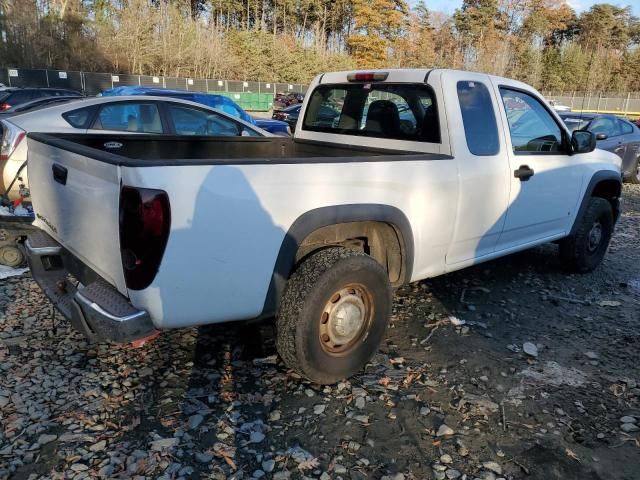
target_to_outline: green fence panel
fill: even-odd
[[[273,95],[270,93],[237,92],[214,91],[209,91],[208,93],[226,96],[230,98],[245,110],[254,111],[268,111],[272,108],[273,100]]]

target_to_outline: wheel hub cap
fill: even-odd
[[[603,234],[602,230],[602,226],[599,222],[595,222],[592,227],[589,233],[588,240],[588,248],[590,252],[594,252],[597,249],[601,242]]]
[[[346,352],[365,336],[371,316],[371,303],[364,287],[358,286],[350,286],[337,291],[326,304],[320,319],[320,338],[323,349],[329,353],[338,354]]]
[[[364,304],[362,300],[355,295],[348,295],[342,298],[332,311],[329,318],[329,327],[328,332],[331,339],[337,343],[347,343],[351,341],[361,328],[364,322]]]
[[[16,266],[20,264],[22,260],[22,255],[20,251],[17,247],[9,246],[5,246],[0,249],[0,264],[11,266]]]

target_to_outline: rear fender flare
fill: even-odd
[[[414,240],[411,225],[404,213],[396,207],[380,204],[345,204],[318,208],[304,213],[294,221],[284,237],[275,263],[261,317],[273,316],[276,312],[287,281],[295,265],[296,255],[301,244],[311,233],[323,227],[343,223],[366,221],[372,221],[390,224],[397,230],[400,238],[404,261],[404,283],[408,282],[411,278],[414,258]]]

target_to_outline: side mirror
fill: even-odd
[[[596,135],[596,140],[600,141],[601,140],[606,140],[608,137],[609,136],[605,133],[599,133],[597,134]]]
[[[596,136],[592,132],[586,131],[578,130],[573,132],[571,139],[571,142],[573,153],[588,153],[593,151],[596,147]]]

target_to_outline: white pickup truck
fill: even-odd
[[[311,83],[293,138],[225,137],[191,137],[29,133],[29,167],[37,231],[25,244],[33,276],[67,319],[90,338],[129,342],[165,329],[276,316],[278,352],[289,367],[317,383],[331,383],[355,373],[375,354],[384,335],[395,286],[443,274],[550,241],[558,241],[563,263],[574,271],[589,272],[602,261],[619,214],[621,189],[620,157],[596,148],[591,132],[570,132],[538,91],[520,82],[464,71],[416,69],[362,72],[339,72],[320,75]]]

